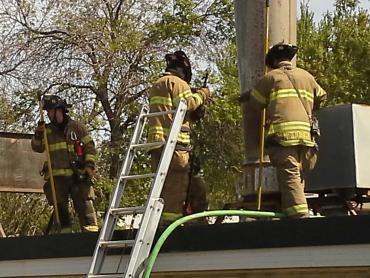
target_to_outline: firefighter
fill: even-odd
[[[46,124],[39,122],[31,141],[32,150],[41,153],[45,151],[45,147],[43,137],[43,128],[46,128],[51,160],[52,174],[54,179],[57,205],[61,224],[62,232],[66,232],[71,231],[71,221],[68,206],[69,195],[71,196],[76,213],[77,212],[82,231],[98,231],[96,214],[92,201],[95,197],[91,179],[95,176],[95,158],[96,152],[94,143],[85,126],[81,123],[70,118],[68,114],[68,110],[71,106],[58,96],[54,95],[47,95],[42,98],[43,106],[47,113],[50,123]],[[46,182],[44,186],[44,191],[50,205],[53,205],[53,201],[49,176],[46,161],[43,170],[44,178]]]
[[[173,157],[170,164],[168,172],[162,192],[162,197],[165,203],[162,221],[170,221],[174,220],[182,215],[188,187],[190,166],[189,159],[189,152],[191,148],[190,141],[190,135],[189,114],[194,111],[206,101],[210,97],[210,93],[209,89],[205,87],[193,92],[189,86],[192,74],[190,62],[184,51],[178,51],[165,55],[166,65],[165,74],[154,83],[149,92],[149,96],[150,112],[166,111],[175,109],[181,98],[186,99],[188,112],[182,125]],[[164,141],[168,134],[172,121],[172,115],[166,115],[159,117],[153,117],[149,119],[148,142],[153,142]],[[158,148],[150,151],[151,155],[151,164],[153,172],[156,171],[163,148]]]
[[[314,138],[318,133],[317,123],[312,115],[312,111],[319,108],[322,101],[326,99],[326,93],[315,80],[311,74],[301,68],[293,67],[291,61],[298,50],[297,46],[283,43],[278,43],[269,49],[265,59],[265,64],[270,70],[257,84],[252,90],[249,98],[253,107],[260,109],[266,108],[266,136],[265,145],[272,164],[276,167],[277,177],[282,198],[282,210],[289,216],[296,218],[303,218],[308,216],[308,207],[304,192],[304,178],[306,173],[314,167],[317,157],[317,146]]]

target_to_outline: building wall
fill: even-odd
[[[218,278],[246,278],[244,277],[253,278],[318,278],[316,277],[325,278],[349,278],[347,277],[356,278],[368,278],[370,274],[370,267],[337,267],[333,268],[309,268],[287,269],[275,269],[245,270],[205,271],[174,272],[153,273],[150,277],[157,278],[170,278],[174,277],[179,278],[203,278],[207,277]],[[51,276],[32,276],[30,277],[51,278],[85,278],[85,275],[55,275]],[[20,276],[14,277],[11,278],[21,278]]]

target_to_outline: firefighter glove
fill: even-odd
[[[197,93],[199,93],[202,97],[204,101],[205,101],[211,98],[211,94],[210,90],[206,87],[201,87],[203,88],[199,88],[197,91]]]
[[[45,128],[45,122],[43,121],[39,121],[35,130],[35,137],[39,139],[41,139],[43,136],[44,126]]]
[[[249,91],[242,93],[239,98],[238,97],[239,102],[244,103],[244,102],[248,102],[250,99],[251,90],[250,89]]]

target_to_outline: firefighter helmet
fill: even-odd
[[[170,53],[165,55],[166,65],[167,63],[166,70],[167,71],[174,71],[179,74],[183,76],[182,79],[183,79],[188,83],[190,83],[192,77],[192,73],[190,61],[186,54],[182,51],[180,50],[178,51],[173,52],[175,53]]]
[[[285,43],[279,43],[277,44],[276,44],[271,47],[266,55],[265,60],[265,64],[270,67],[273,68],[277,66],[273,64],[276,59],[277,60],[286,59],[290,61],[292,60],[296,53],[298,49],[298,47],[294,45]]]
[[[43,98],[43,108],[46,110],[60,108],[66,109],[71,107],[71,105],[69,104],[67,104],[66,100],[63,99],[56,95],[45,95]]]

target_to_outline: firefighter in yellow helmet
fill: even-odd
[[[301,68],[293,67],[291,61],[299,48],[293,45],[282,43],[278,43],[268,50],[265,60],[266,65],[271,69],[257,84],[250,93],[250,101],[259,109],[266,108],[266,128],[267,132],[265,144],[271,161],[277,170],[277,176],[282,198],[282,209],[288,216],[299,218],[308,216],[308,207],[304,192],[304,183],[305,173],[314,167],[317,157],[317,149],[315,137],[318,133],[318,126],[312,114],[313,110],[318,109],[322,101],[326,99],[326,93],[315,80],[311,74]]]
[[[94,143],[85,126],[81,123],[70,118],[68,114],[68,110],[71,106],[58,96],[54,95],[47,95],[42,98],[44,108],[47,112],[50,123],[45,125],[46,128],[51,160],[52,172],[55,184],[56,198],[61,224],[62,232],[66,232],[71,231],[71,221],[68,208],[69,195],[72,198],[74,207],[78,215],[82,231],[98,231],[96,214],[92,201],[95,197],[91,179],[95,174],[95,158],[96,152]],[[45,151],[45,146],[43,138],[43,129],[44,123],[39,123],[31,142],[32,149],[36,152],[41,153]],[[44,186],[44,191],[50,205],[54,204],[50,186],[50,177],[45,163],[43,171],[46,182]]]
[[[184,98],[187,102],[188,113],[185,118],[178,139],[176,148],[172,159],[161,195],[165,202],[163,219],[170,221],[182,215],[184,203],[186,198],[189,181],[189,173],[190,169],[189,156],[189,152],[191,148],[190,141],[190,135],[189,114],[194,111],[206,101],[210,96],[210,91],[206,88],[201,88],[193,92],[189,86],[192,74],[190,62],[184,51],[177,51],[165,55],[166,65],[165,74],[154,83],[149,92],[149,96],[150,112],[175,110],[181,98]],[[172,120],[171,114],[159,117],[153,117],[149,118],[148,142],[153,142],[164,141],[168,135]],[[151,158],[152,170],[156,171],[163,148],[151,149]]]

